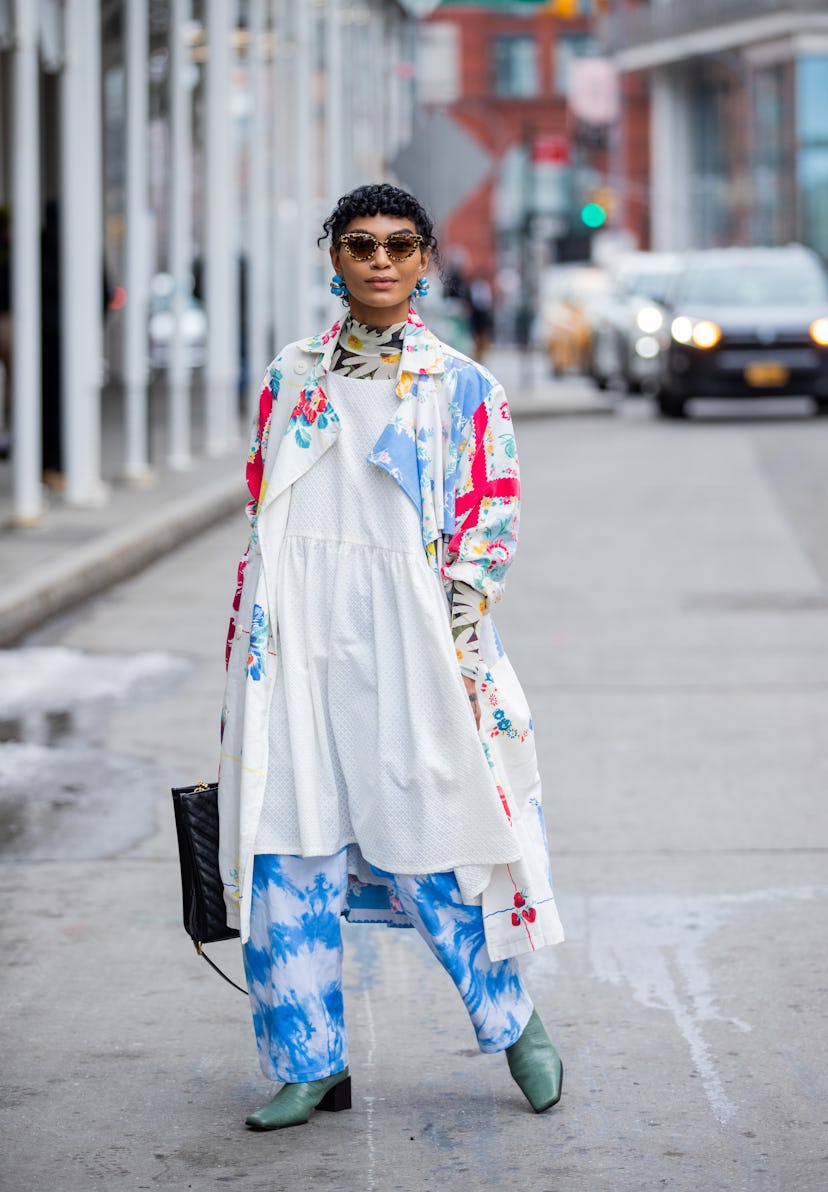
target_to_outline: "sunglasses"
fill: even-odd
[[[400,262],[411,256],[423,241],[422,235],[407,231],[392,232],[383,242],[369,232],[353,232],[342,235],[339,241],[350,257],[358,261],[363,262],[370,261],[381,245],[391,261]]]

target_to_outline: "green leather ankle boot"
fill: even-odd
[[[536,1113],[541,1113],[557,1103],[560,1099],[562,1090],[563,1066],[559,1056],[535,1010],[532,1014],[520,1038],[505,1051],[511,1075],[521,1089]]]
[[[314,1109],[336,1112],[351,1108],[351,1085],[348,1068],[328,1077],[315,1081],[285,1084],[267,1104],[247,1117],[246,1124],[255,1130],[275,1130],[306,1123]]]

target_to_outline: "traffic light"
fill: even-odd
[[[607,221],[607,212],[604,206],[598,201],[592,200],[583,204],[580,211],[580,219],[584,226],[592,230],[596,230],[604,226]]]
[[[583,226],[592,231],[602,228],[612,219],[616,206],[616,195],[610,186],[603,184],[586,190],[580,209],[580,220]]]
[[[569,20],[577,18],[580,14],[580,4],[579,0],[547,0],[544,10],[547,15],[556,16],[565,20]]]

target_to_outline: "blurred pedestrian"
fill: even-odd
[[[506,1051],[510,1072],[537,1113],[558,1102],[563,1068],[524,985],[516,957],[563,938],[551,887],[530,711],[490,618],[515,546],[519,500],[518,466],[506,395],[489,373],[435,338],[411,303],[427,292],[426,268],[437,247],[430,218],[414,197],[388,184],[362,186],[342,197],[323,226],[335,272],[331,287],[349,309],[331,329],[283,348],[266,373],[247,471],[252,535],[239,575],[230,629],[220,785],[221,864],[230,922],[239,925],[260,1062],[266,1076],[284,1087],[246,1122],[262,1131],[305,1123],[313,1110],[350,1107],[348,1047],[343,1018],[341,918],[415,927],[455,982],[484,1052]]]
[[[473,338],[473,355],[475,359],[483,361],[491,348],[494,324],[493,296],[491,285],[485,277],[476,277],[471,280],[468,289],[468,299],[470,314],[470,325]]]

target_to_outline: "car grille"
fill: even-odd
[[[728,341],[728,346],[716,352],[716,363],[721,370],[740,372],[751,364],[764,360],[777,362],[790,370],[806,370],[818,367],[819,357],[816,350],[807,348],[796,348],[786,347],[778,343],[773,345],[757,344],[752,347],[732,348]]]
[[[802,330],[780,331],[770,328],[765,331],[761,329],[733,332],[726,332],[723,338],[723,346],[736,349],[771,350],[775,348],[791,346],[795,347],[810,348],[812,344],[807,332]]]

